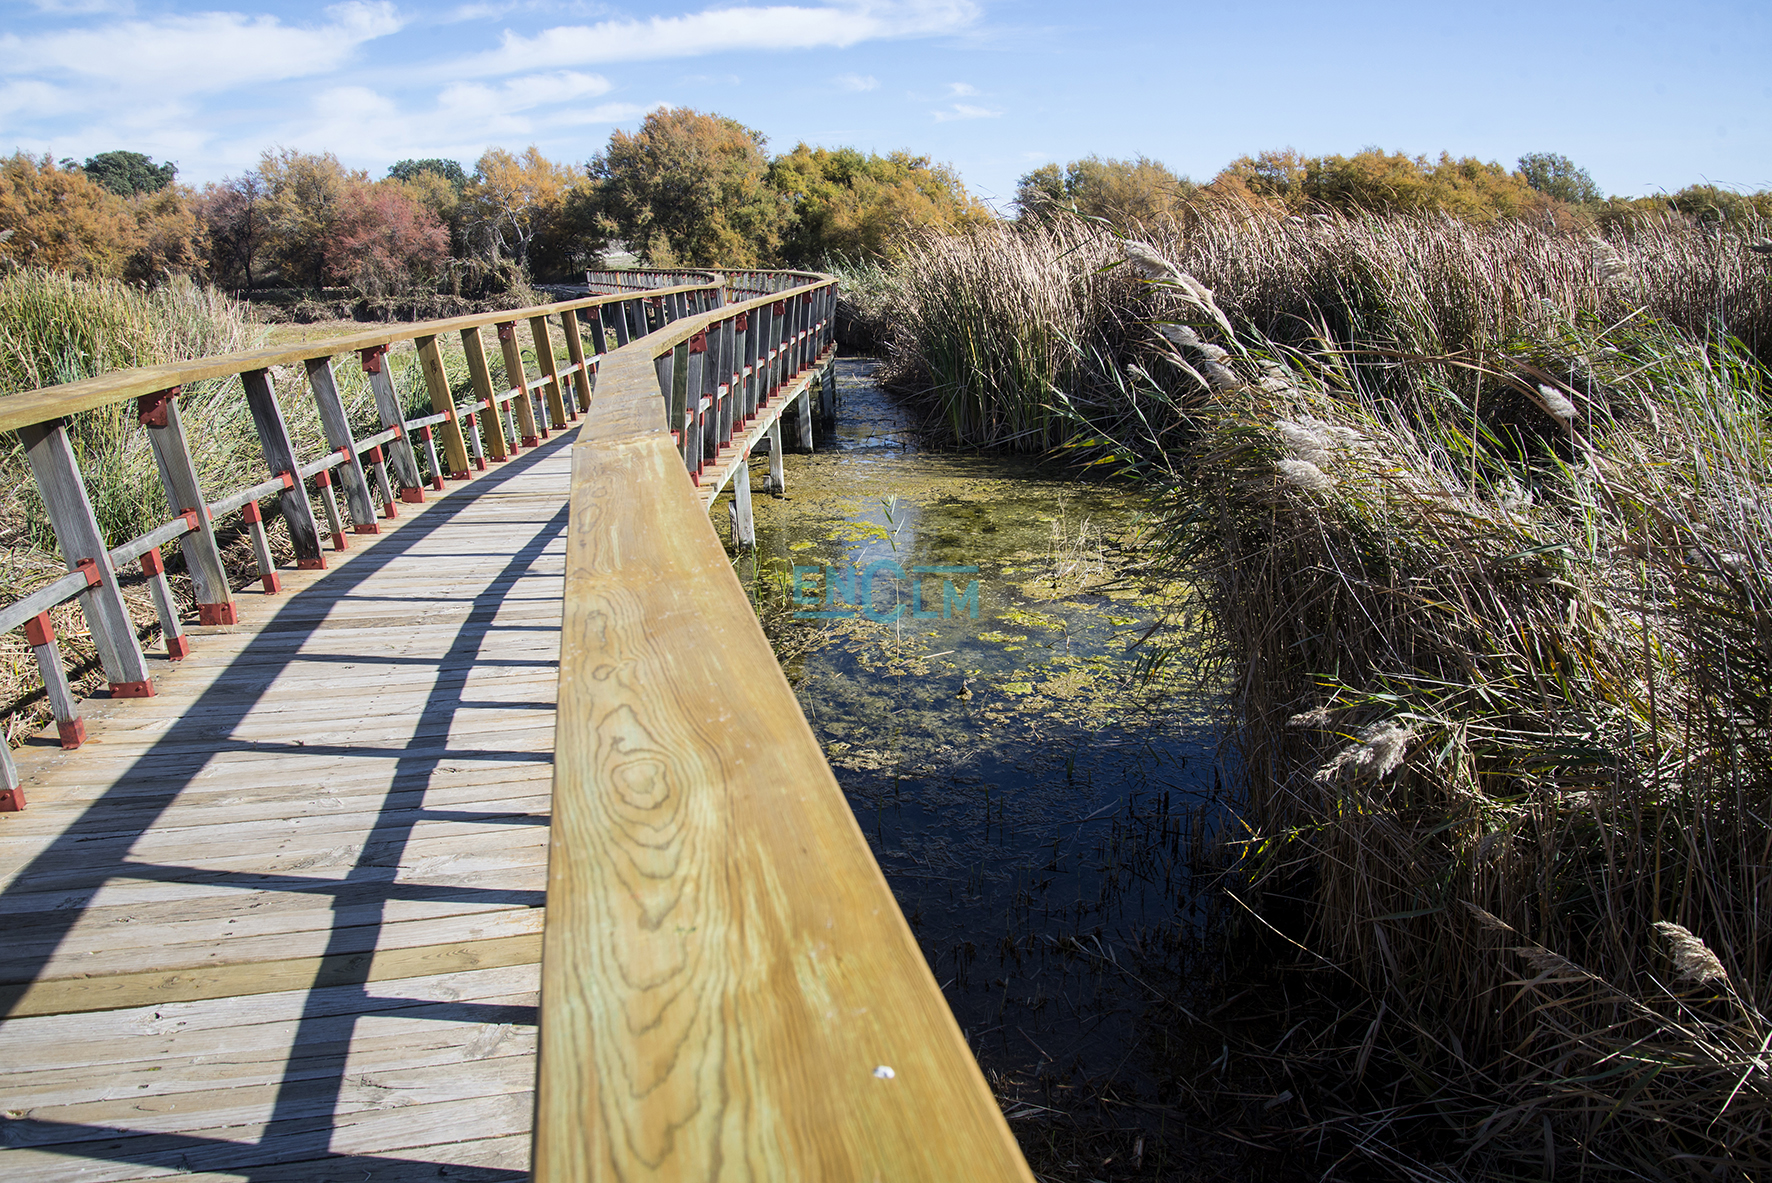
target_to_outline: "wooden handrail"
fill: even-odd
[[[543,970],[541,1046],[532,1173],[542,1183],[600,1180],[1031,1180],[1018,1148],[877,865],[698,499],[666,414],[661,359],[732,318],[781,301],[774,293],[683,320],[604,359],[592,412],[574,449]]]

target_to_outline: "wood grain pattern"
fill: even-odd
[[[584,443],[575,450],[543,985],[543,1029],[534,1166],[537,1181],[770,1179],[1023,1180],[1032,1179],[752,613],[668,435],[653,432],[627,441]],[[622,368],[605,368],[598,400]]]

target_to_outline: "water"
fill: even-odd
[[[902,411],[871,381],[871,360],[839,360],[840,411],[811,454],[786,456],[787,498],[755,497],[758,551],[737,559],[813,728],[968,1040],[1001,1095],[1021,1100],[1027,1113],[1109,1091],[1120,1097],[1161,1096],[1164,1058],[1158,1047],[1173,1024],[1171,990],[1157,981],[1200,915],[1186,874],[1198,816],[1216,811],[1218,772],[1207,697],[1182,671],[1151,686],[1138,677],[1139,640],[1161,612],[1186,609],[1187,588],[1139,586],[1119,545],[1136,526],[1136,498],[1125,490],[1061,480],[1019,459],[921,451]],[[881,562],[870,602],[878,621],[862,618],[843,576]],[[795,565],[803,569],[804,610],[848,615],[796,619],[787,598]],[[911,588],[913,567],[977,568],[922,576],[921,618]],[[833,597],[825,597],[826,567],[838,569]],[[963,598],[977,579],[977,618]]]

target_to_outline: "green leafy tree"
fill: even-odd
[[[125,197],[156,193],[172,184],[179,169],[171,162],[157,165],[147,156],[138,152],[120,150],[102,153],[85,160],[82,170],[88,178],[113,193]]]
[[[1557,200],[1573,204],[1585,204],[1599,201],[1603,195],[1586,170],[1577,166],[1567,157],[1559,154],[1536,152],[1522,155],[1518,161],[1518,170],[1531,188]]]
[[[1199,187],[1168,169],[1164,164],[1141,155],[1131,160],[1092,156],[1069,163],[1062,171],[1057,164],[1048,164],[1021,177],[1015,201],[1023,217],[1039,218],[1070,210],[1128,228],[1154,223],[1181,213]]]
[[[631,250],[650,266],[755,266],[775,258],[788,211],[769,181],[764,135],[733,120],[685,108],[649,112],[637,133],[614,132],[606,149],[587,164],[587,173],[598,185],[601,220],[608,233],[626,240]]]
[[[884,156],[848,149],[815,149],[803,143],[770,163],[767,182],[785,200],[787,211],[779,255],[790,264],[815,265],[825,258],[884,258],[892,239],[907,231],[928,226],[956,230],[988,222],[993,216],[988,207],[970,195],[953,169],[903,151]]]
[[[435,158],[401,160],[389,168],[389,178],[401,181],[410,181],[423,174],[432,174],[448,182],[459,192],[466,188],[469,178],[461,164],[454,160]]]

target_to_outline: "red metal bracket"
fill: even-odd
[[[515,329],[515,322],[505,322],[496,325],[498,339],[501,341],[507,341],[512,339]]]
[[[804,292],[801,297],[801,302],[804,304],[810,304],[812,301],[812,296],[811,292]]]
[[[0,789],[0,813],[19,812],[25,808],[25,799],[22,787],[14,789]]]
[[[155,689],[151,680],[135,681],[118,683],[114,682],[109,684],[110,694],[115,698],[145,698],[155,696]]]
[[[449,479],[461,481],[465,481],[471,479],[472,474],[468,472],[453,472],[449,474]],[[479,469],[484,470],[486,466],[485,459],[480,459],[476,461]]]
[[[262,523],[262,511],[257,501],[249,501],[242,507],[243,519],[248,523]]]
[[[53,624],[48,612],[43,612],[25,622],[26,636],[28,643],[34,647],[51,644],[55,641],[56,635]]]
[[[77,561],[76,568],[86,576],[89,587],[99,586],[102,582],[102,577],[97,562],[90,558],[84,558]]]
[[[383,457],[379,444],[368,449],[366,457],[372,465],[382,463]]]
[[[183,518],[186,523],[189,532],[198,532],[201,528],[200,518],[197,509],[185,509],[179,516]]]
[[[294,476],[291,472],[286,471],[276,474],[282,482],[285,489],[294,490],[296,483]]]
[[[382,372],[382,359],[387,351],[387,345],[379,345],[360,350],[362,368],[365,373],[374,374]]]
[[[360,534],[371,535],[375,535],[381,533],[379,524],[371,522],[369,523],[361,523],[353,525],[353,532]]]
[[[391,429],[393,431],[395,439],[405,439],[405,430],[403,425],[399,424],[394,424]]]
[[[527,435],[521,437],[521,446],[531,448],[538,447],[541,441],[539,436],[533,436]],[[517,449],[512,449],[514,455]]]
[[[181,393],[182,387],[176,386],[167,389],[140,396],[137,402],[138,420],[144,427],[165,428],[168,424],[167,403]]]
[[[226,603],[202,603],[198,604],[199,624],[206,626],[238,625],[238,606],[232,602]]]
[[[786,314],[786,301],[776,301],[771,308],[775,316],[781,316]]]
[[[424,500],[424,494],[422,488],[418,487],[400,489],[400,501],[411,504],[422,504]]]
[[[298,569],[311,570],[325,570],[328,566],[323,552],[317,559],[298,559],[297,565]]]
[[[736,315],[735,322],[735,327],[737,331],[747,331],[749,328],[749,316],[748,312],[741,312]]]
[[[140,557],[140,561],[144,574],[151,576],[164,574],[164,563],[158,548],[154,548],[143,553]]]
[[[708,348],[707,335],[703,330],[692,336],[689,342],[689,353],[694,354],[706,353]]]
[[[83,719],[76,718],[65,722],[57,721],[57,727],[58,737],[60,745],[64,750],[74,750],[80,747],[86,740],[86,731]]]
[[[330,487],[331,482],[329,470],[322,469],[315,473],[315,477],[316,487],[322,489]]]

